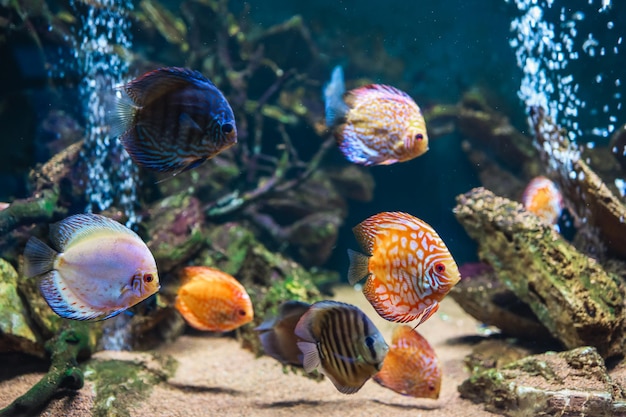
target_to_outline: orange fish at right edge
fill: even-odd
[[[373,378],[379,384],[401,394],[418,398],[426,398],[437,399],[440,393],[442,374],[438,359],[433,349],[426,339],[408,325],[403,325],[395,328],[392,337],[392,342],[381,369]]]
[[[362,279],[367,278],[363,288],[364,295],[380,316],[389,321],[406,323],[419,319],[418,325],[424,322],[438,310],[440,302],[460,279],[460,275],[457,265],[445,244],[432,227],[423,221],[409,214],[400,212],[381,212],[365,220],[352,229],[366,255],[348,249],[350,264],[348,275],[349,283],[353,285]]]

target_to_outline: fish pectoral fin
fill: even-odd
[[[425,309],[418,323],[415,327],[417,327],[423,323],[431,317],[439,308],[440,305],[436,300],[433,304]]]
[[[348,249],[348,254],[350,262],[348,273],[348,280],[351,286],[370,275],[369,268],[369,259],[370,257],[350,249]]]
[[[299,348],[303,355],[303,367],[307,373],[311,373],[321,365],[321,359],[317,348],[317,344],[313,342],[297,341],[298,348]]]

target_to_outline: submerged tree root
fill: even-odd
[[[53,396],[61,389],[77,390],[83,387],[84,383],[83,372],[78,368],[77,357],[87,356],[91,353],[87,334],[74,329],[66,329],[46,344],[46,348],[51,356],[51,365],[47,374],[27,392],[15,400],[5,408],[0,411],[0,417],[17,417],[37,415],[48,403]]]

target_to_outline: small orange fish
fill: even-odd
[[[324,90],[326,125],[332,128],[340,150],[349,161],[366,166],[375,165],[387,165],[410,160],[424,154],[428,149],[428,137],[424,118],[419,107],[408,94],[392,86],[377,84],[371,84],[345,92],[342,67],[338,65],[333,71],[330,82],[326,85]]]
[[[458,268],[452,256],[443,241],[431,226],[416,217],[400,212],[382,212],[367,219],[353,228],[354,235],[368,256],[348,249],[350,263],[348,278],[351,285],[367,277],[363,290],[365,296],[381,317],[394,322],[409,322],[420,318],[418,325],[424,322],[437,311],[440,302],[460,279]]]
[[[532,179],[524,190],[522,198],[522,202],[527,210],[535,214],[549,224],[556,225],[563,210],[563,198],[558,188],[554,182],[543,176],[539,176]]]
[[[382,369],[373,377],[376,382],[401,394],[421,398],[427,398],[438,399],[440,391],[442,374],[436,354],[426,339],[409,326],[403,325],[396,328],[393,333],[390,349],[383,363]]]
[[[232,276],[214,268],[202,266],[191,266],[183,268],[182,279],[183,284],[179,289],[175,302],[175,306],[188,324],[196,329],[206,331],[225,332],[233,330],[253,320],[253,307],[249,296],[244,287]]]

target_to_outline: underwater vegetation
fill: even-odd
[[[9,60],[3,70],[21,87],[43,86],[48,100],[61,104],[41,112],[31,146],[36,157],[8,202],[0,205],[0,355],[17,352],[44,359],[51,366],[43,380],[0,412],[2,416],[37,414],[53,397],[78,391],[88,382],[97,388],[93,415],[109,415],[113,386],[123,385],[131,403],[173,374],[176,361],[146,353],[143,360],[125,368],[121,359],[89,359],[102,351],[148,351],[173,342],[185,333],[224,333],[258,356],[266,354],[281,363],[285,371],[332,382],[326,388],[353,395],[371,380],[401,395],[436,400],[442,388],[442,358],[417,328],[436,314],[448,293],[467,313],[505,337],[485,337],[466,360],[469,377],[457,388],[460,396],[504,415],[576,414],[617,415],[625,411],[626,293],[625,125],[621,126],[621,75],[606,59],[620,55],[622,38],[613,19],[620,6],[608,1],[590,1],[584,15],[552,1],[505,1],[514,11],[509,38],[523,81],[515,94],[523,102],[528,129],[514,125],[486,88],[469,88],[457,103],[416,103],[393,64],[377,66],[377,79],[344,79],[343,68],[363,61],[362,52],[348,48],[340,58],[323,52],[332,40],[315,38],[312,28],[299,15],[267,28],[250,21],[248,3],[235,7],[226,0],[187,0],[182,2],[72,1],[0,2],[0,52],[25,43],[34,69],[28,76],[19,60]],[[453,215],[476,245],[475,263],[458,264],[448,236],[422,220],[417,202],[415,212],[383,211],[350,224],[349,212],[358,204],[373,201],[376,170],[421,163],[438,139],[453,134],[482,184],[457,195]],[[389,343],[361,308],[331,298],[343,275],[352,286],[363,279],[362,296],[395,330]],[[594,84],[615,86],[604,106],[586,100],[584,72],[577,72],[577,62],[587,60],[598,68]],[[349,269],[336,272],[328,264],[343,228],[351,228],[363,252],[348,251]],[[580,35],[591,16],[605,24],[609,36]],[[12,95],[0,96],[0,117],[8,117]],[[125,403],[119,415],[130,415]],[[413,179],[398,177],[403,186]]]

